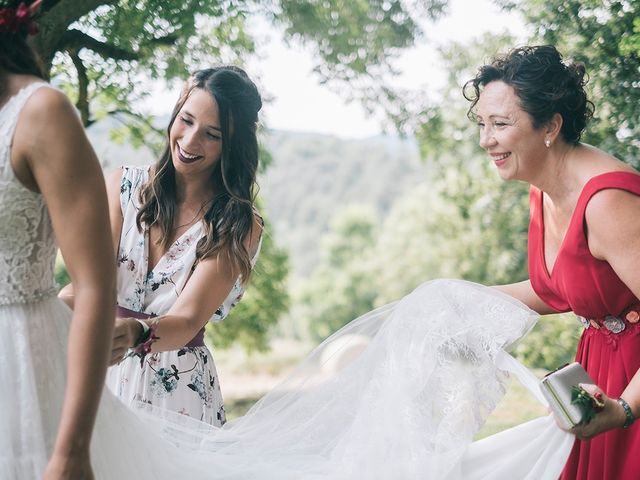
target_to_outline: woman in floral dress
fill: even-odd
[[[216,426],[224,425],[225,415],[218,377],[212,355],[204,343],[204,328],[208,321],[221,321],[241,298],[259,250],[262,222],[252,203],[258,157],[256,133],[257,115],[261,105],[259,93],[245,72],[235,67],[219,67],[196,72],[187,83],[175,107],[168,129],[168,146],[159,161],[151,167],[125,167],[115,172],[107,181],[112,229],[117,250],[118,306],[112,361],[119,364],[108,371],[107,386],[125,402],[133,405],[141,403],[180,413]],[[143,323],[155,326],[155,340],[148,355],[127,355],[143,333]],[[66,288],[60,295],[68,300],[72,289]]]

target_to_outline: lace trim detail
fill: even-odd
[[[19,114],[31,94],[46,84],[42,83],[34,83],[24,88],[8,101],[0,111],[0,305],[35,301],[57,290],[53,272],[57,250],[50,218],[42,196],[25,188],[15,176],[10,163],[11,146]]]
[[[21,304],[32,303],[48,298],[57,296],[58,291],[59,289],[57,285],[48,290],[41,292],[35,292],[31,294],[22,296],[16,295],[11,296],[6,298],[4,296],[0,296],[0,306],[4,306],[17,304]]]

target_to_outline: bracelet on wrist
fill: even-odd
[[[628,428],[635,422],[636,418],[631,409],[628,403],[622,398],[615,399],[622,407],[625,413],[625,422],[623,428]]]
[[[144,322],[134,318],[137,321],[143,326],[143,330],[133,347],[129,351],[129,352],[124,358],[135,356],[139,357],[141,366],[142,367],[146,355],[150,353],[152,344],[160,338],[154,334],[157,330],[158,320],[153,320],[150,325]]]
[[[142,331],[135,342],[134,341],[133,348],[134,348],[138,346],[143,343],[149,338],[151,330],[148,324],[145,322],[139,319],[135,318],[132,318],[136,321],[142,326]]]

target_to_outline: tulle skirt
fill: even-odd
[[[399,302],[382,307],[355,320],[317,347],[282,384],[260,400],[246,415],[218,429],[185,416],[141,404],[134,412],[106,391],[103,397],[92,444],[92,460],[97,479],[152,479],[187,478],[238,479],[522,479],[558,478],[573,443],[573,437],[557,428],[550,417],[541,418],[477,442],[472,439],[502,397],[510,373],[515,374],[542,403],[535,377],[506,352],[535,324],[536,315],[515,300],[491,289],[460,281],[442,280],[425,283]],[[44,468],[55,434],[63,394],[69,310],[53,297],[33,304],[0,307],[0,372],[3,390],[0,394],[0,479],[37,479]]]
[[[66,374],[66,346],[71,310],[54,296],[32,303],[0,306],[0,429],[0,480],[29,480],[41,478],[54,443],[63,400]],[[97,479],[145,479],[180,478],[182,466],[189,467],[187,455],[178,456],[174,461],[168,461],[177,449],[163,438],[157,424],[147,422],[106,391],[102,399],[92,443],[92,461]]]

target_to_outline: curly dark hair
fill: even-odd
[[[28,24],[26,23],[14,29],[0,29],[0,95],[4,89],[2,77],[6,74],[27,74],[34,75],[43,79],[47,77],[41,61],[27,42],[27,37],[29,33]],[[10,9],[15,10],[20,3],[24,3],[28,6],[35,2],[31,1],[5,0],[0,2],[0,9]]]
[[[251,270],[251,258],[244,244],[245,239],[254,226],[254,205],[259,151],[257,137],[258,113],[262,106],[261,97],[256,86],[243,70],[234,66],[222,66],[196,71],[187,82],[174,108],[167,130],[167,145],[164,152],[152,170],[150,179],[140,191],[141,208],[137,216],[138,229],[142,229],[142,224],[157,225],[160,229],[160,243],[167,248],[173,227],[176,207],[176,193],[175,172],[168,138],[174,121],[193,89],[200,89],[208,93],[215,99],[219,110],[222,148],[221,157],[215,167],[211,180],[215,195],[203,218],[205,234],[198,244],[196,253],[198,260],[219,254],[225,254],[244,282],[248,280]]]
[[[495,58],[490,63],[480,67],[476,76],[464,84],[463,96],[472,103],[467,113],[470,119],[475,120],[474,108],[478,101],[483,87],[494,81],[501,81],[514,88],[516,94],[519,98],[521,108],[530,115],[534,127],[538,128],[547,123],[558,112],[563,120],[561,135],[569,143],[577,144],[588,122],[593,115],[595,105],[588,99],[584,88],[588,80],[583,64],[565,62],[555,46],[543,45],[541,46],[525,46],[513,49],[506,54]]]

